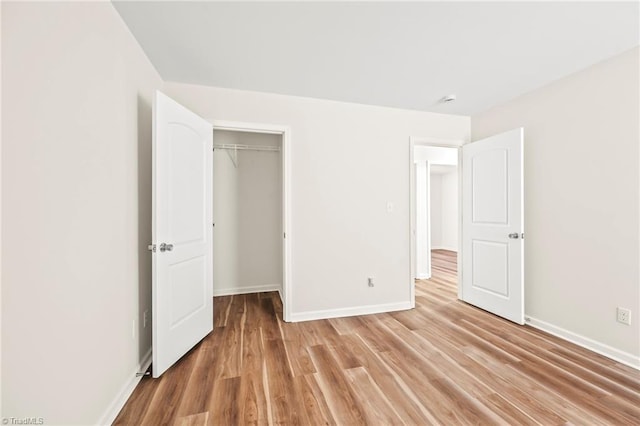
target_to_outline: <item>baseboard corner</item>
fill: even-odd
[[[267,285],[261,285],[241,287],[223,288],[214,288],[213,293],[213,297],[222,296],[237,295],[244,294],[276,291],[281,292],[282,284],[269,284]]]
[[[413,308],[411,300],[406,302],[372,305],[344,308],[323,310],[294,313],[290,314],[291,322],[298,322],[325,319],[344,317],[375,314],[389,312],[408,310]]]
[[[123,385],[118,393],[114,398],[97,423],[97,425],[111,425],[114,421],[130,397],[143,376],[137,376],[137,373],[143,373],[150,367],[152,360],[152,348],[150,347],[143,357],[141,361],[136,368],[136,370],[131,373],[130,379]]]

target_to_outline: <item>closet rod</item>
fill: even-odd
[[[241,150],[265,151],[275,151],[279,152],[281,147],[273,146],[258,146],[254,145],[234,144],[214,144],[213,147],[215,149]]]

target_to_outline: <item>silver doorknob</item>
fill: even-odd
[[[159,248],[160,250],[160,252],[171,251],[173,250],[173,244],[171,244],[161,243]]]
[[[511,239],[518,239],[519,237],[519,233],[511,233],[507,236]],[[161,249],[162,251],[162,248]]]

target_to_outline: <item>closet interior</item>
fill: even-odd
[[[213,296],[282,290],[283,274],[283,199],[282,134],[272,134],[223,130],[214,130],[213,181],[213,215],[215,224],[213,234]]]

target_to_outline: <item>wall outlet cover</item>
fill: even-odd
[[[626,325],[630,325],[631,323],[631,312],[630,310],[626,308],[618,307],[617,310],[617,321],[621,323]]]

